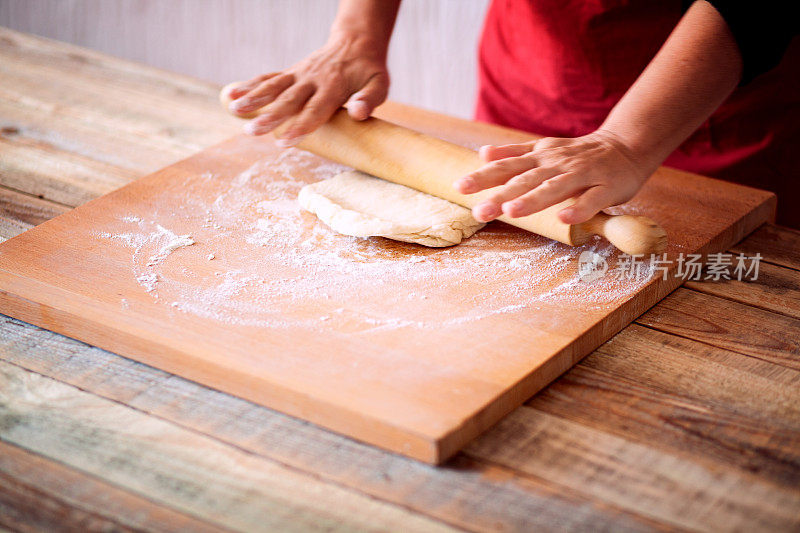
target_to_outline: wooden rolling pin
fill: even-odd
[[[456,179],[470,173],[484,164],[476,151],[372,117],[364,121],[357,121],[350,118],[345,109],[339,109],[328,122],[304,138],[297,147],[367,173],[447,200],[471,209],[492,193],[488,191],[467,195],[457,192],[453,185]],[[631,255],[659,253],[666,247],[666,233],[655,221],[643,216],[597,214],[587,222],[573,225],[562,223],[557,216],[558,211],[575,201],[571,199],[528,216],[513,218],[502,215],[497,219],[512,225],[573,246],[583,245],[595,234],[604,237],[621,251]],[[226,110],[230,101],[227,91],[238,83],[232,83],[221,90],[220,99]],[[242,119],[259,115],[257,111]],[[281,127],[275,132],[280,135]]]

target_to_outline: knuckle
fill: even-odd
[[[494,194],[487,197],[486,202],[493,203],[491,204],[499,205],[506,201],[508,195],[504,195],[502,192],[499,192]]]
[[[325,107],[323,103],[318,101],[313,101],[306,104],[303,109],[305,115],[309,117],[313,117],[317,116],[321,114],[325,111]]]
[[[550,178],[550,179],[543,181],[539,187],[542,192],[553,192],[561,188],[561,182],[554,178]]]
[[[541,156],[535,152],[531,151],[519,157],[524,160],[530,165],[534,166],[538,166],[540,161]]]
[[[301,99],[304,95],[307,89],[305,85],[296,84],[289,89],[283,92],[280,98],[283,103],[289,103],[294,102]]]
[[[515,176],[509,183],[516,187],[523,188],[532,188],[535,182],[535,178],[532,174],[528,173],[525,173]]]
[[[506,173],[512,171],[515,167],[515,161],[513,161],[513,158],[503,158],[490,163],[489,167],[494,171]]]
[[[551,137],[547,137],[537,141],[535,144],[535,149],[547,149],[552,148],[558,145],[558,138]]]

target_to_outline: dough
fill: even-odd
[[[323,222],[339,233],[359,237],[379,236],[401,241],[416,243],[431,247],[441,247],[454,245],[471,236],[484,225],[473,218],[469,209],[431,195],[357,171],[347,171],[332,178],[302,187],[298,199],[302,208],[314,214]]]

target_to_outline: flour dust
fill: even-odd
[[[245,170],[231,174],[204,173],[175,184],[142,209],[118,217],[111,226],[97,231],[96,237],[123,247],[129,252],[131,273],[139,288],[157,304],[170,306],[176,313],[227,324],[263,328],[294,327],[358,331],[400,328],[438,328],[467,324],[493,317],[511,315],[542,321],[554,309],[567,306],[590,310],[608,309],[629,298],[653,277],[647,262],[639,280],[605,278],[589,284],[578,278],[578,255],[588,248],[612,264],[618,254],[611,245],[598,239],[577,249],[496,222],[456,247],[435,249],[378,238],[362,239],[336,234],[297,206],[297,194],[304,184],[330,177],[347,168],[292,148],[263,158]],[[121,305],[128,308],[131,299],[123,299]]]

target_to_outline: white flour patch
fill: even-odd
[[[162,278],[158,273],[163,262],[175,251],[195,244],[194,239],[189,235],[178,235],[159,224],[147,221],[135,216],[128,215],[120,218],[122,222],[135,226],[138,230],[117,233],[107,232],[97,232],[96,236],[106,239],[117,240],[123,243],[132,250],[131,258],[133,265],[133,273],[140,286],[147,292],[158,298],[157,287]],[[128,305],[126,300],[124,305]]]
[[[639,279],[614,279],[610,275],[590,284],[578,278],[578,255],[588,248],[614,265],[618,252],[609,244],[598,239],[578,249],[495,223],[456,247],[433,249],[376,238],[362,239],[338,235],[298,207],[297,194],[305,183],[330,177],[347,168],[292,148],[261,160],[235,175],[205,173],[175,184],[150,204],[148,213],[127,214],[95,235],[118,243],[130,253],[133,279],[156,301],[188,315],[227,324],[263,328],[296,328],[361,333],[401,328],[433,329],[461,325],[498,316],[522,315],[531,324],[557,328],[552,310],[569,306],[584,309],[606,309],[628,299],[653,276],[647,262]]]

